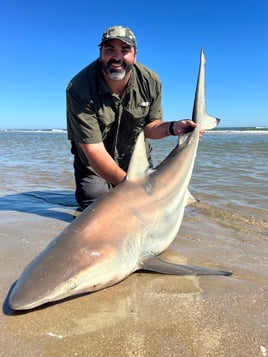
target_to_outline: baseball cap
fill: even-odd
[[[113,39],[117,39],[122,41],[126,43],[131,46],[136,48],[137,46],[136,38],[133,32],[128,28],[126,28],[122,26],[112,26],[114,27],[107,28],[104,32],[102,36],[101,43],[100,41],[99,47],[101,47],[105,42]]]

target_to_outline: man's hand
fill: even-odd
[[[190,120],[185,119],[181,120],[174,122],[173,129],[175,135],[179,135],[183,133],[186,133],[193,130],[197,125],[196,123],[191,120]],[[205,132],[205,130],[203,129],[199,131],[199,138],[201,139],[203,136]]]

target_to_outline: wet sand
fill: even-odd
[[[43,216],[32,213],[4,210],[0,211],[1,289],[2,312],[0,320],[1,338],[0,356],[15,357],[72,357],[76,356],[101,357],[171,357],[175,356],[192,357],[222,356],[227,357],[249,357],[268,356],[268,282],[267,239],[259,232],[250,232],[221,224],[216,220],[208,220],[200,209],[186,215],[177,238],[165,254],[165,258],[188,264],[205,266],[216,269],[231,270],[234,274],[230,277],[183,277],[137,272],[121,283],[108,289],[30,311],[21,313],[12,312],[6,303],[7,294],[27,263],[35,257],[68,223],[59,214]]]

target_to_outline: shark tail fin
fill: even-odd
[[[203,47],[202,49],[201,47],[200,57],[200,61],[199,68],[198,77],[195,95],[194,106],[193,110],[192,119],[194,121],[196,121],[196,116],[197,110],[202,117],[202,122],[200,119],[201,124],[199,129],[209,130],[214,128],[219,124],[220,120],[218,118],[211,116],[207,114],[206,106],[205,93],[205,66],[206,60]]]
[[[209,115],[206,113],[204,113],[202,119],[202,125],[201,129],[210,130],[218,126],[220,119],[217,118]]]

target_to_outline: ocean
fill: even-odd
[[[260,223],[263,219],[265,225],[267,221],[268,205],[268,167],[267,163],[268,145],[268,128],[225,128],[207,132],[200,143],[190,186],[191,193],[202,203],[206,204],[209,212],[217,212],[221,215],[231,215],[233,211],[238,212],[247,220],[255,219]],[[0,130],[0,207],[14,203],[17,208],[27,200],[27,205],[32,203],[34,207],[48,205],[66,207],[75,207],[73,169],[70,147],[65,130],[55,130]],[[152,141],[153,153],[152,151],[153,161],[155,166],[164,159],[176,144],[176,137],[169,137],[164,139]]]

